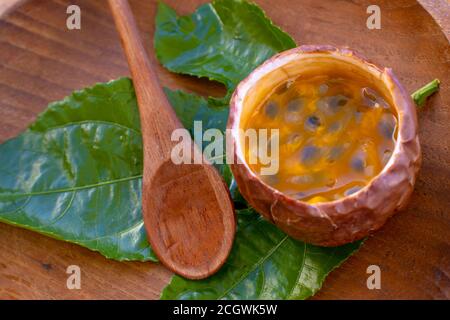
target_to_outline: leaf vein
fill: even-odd
[[[247,272],[244,272],[242,276],[231,286],[218,298],[218,300],[222,299],[224,297],[240,283],[245,278],[252,272],[268,259],[289,237],[286,235],[282,240],[267,252],[267,254],[257,261],[254,265],[249,268]]]
[[[83,190],[93,188],[100,187],[112,184],[124,182],[142,178],[143,174],[139,174],[134,176],[122,178],[114,179],[115,180],[104,181],[92,184],[82,186],[57,189],[50,190],[37,192],[21,193],[4,194],[0,194],[0,200],[7,198],[30,197],[32,196],[47,195],[58,193],[63,193]]]

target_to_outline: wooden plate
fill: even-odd
[[[450,138],[450,49],[448,41],[431,16],[416,2],[411,0],[385,1],[334,1],[256,0],[273,20],[302,44],[320,44],[347,45],[360,52],[379,65],[392,67],[410,92],[435,78],[442,80],[441,91],[419,112],[421,140],[424,160],[414,196],[407,210],[393,217],[383,229],[367,240],[361,250],[330,275],[323,288],[315,297],[321,299],[335,298],[384,299],[450,298]],[[49,102],[60,99],[76,89],[129,74],[126,63],[105,1],[77,0],[34,0],[25,4],[0,20],[0,143],[21,132]],[[99,254],[77,246],[0,223],[0,298],[39,299],[105,299],[124,298],[155,299],[172,275],[160,265],[149,263],[121,263],[105,259]],[[225,90],[219,85],[184,76],[173,75],[158,66],[159,76],[165,86],[193,91],[205,95],[221,95]],[[152,40],[156,1],[131,1],[150,54],[153,58]],[[66,30],[66,9],[69,4],[78,4],[82,11],[82,30]],[[374,2],[381,6],[382,30],[366,29],[366,7]],[[66,268],[73,264],[80,265],[82,272],[82,290],[68,290]],[[381,290],[367,290],[368,265],[378,265],[382,269]],[[187,1],[167,0],[180,14],[191,13],[201,1]]]

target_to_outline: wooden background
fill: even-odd
[[[423,148],[424,160],[414,195],[408,209],[392,218],[383,229],[367,240],[362,249],[330,275],[323,288],[313,299],[450,299],[450,293],[450,138],[450,45],[440,27],[416,1],[408,0],[385,1],[283,0],[256,0],[273,20],[302,44],[314,43],[319,44],[347,45],[361,52],[379,65],[392,67],[410,92],[436,77],[442,80],[441,92],[430,100],[426,107],[419,114],[421,143]],[[25,129],[46,106],[49,102],[61,99],[72,91],[128,74],[127,66],[105,0],[31,0],[0,19],[0,143],[16,135]],[[172,274],[159,265],[150,263],[121,263],[105,259],[99,254],[77,246],[4,224],[0,224],[0,299],[156,299]],[[158,65],[153,56],[152,42],[156,1],[131,1],[150,54],[163,85],[209,95],[220,95],[225,92],[222,86],[189,77],[171,74]],[[66,30],[66,9],[69,4],[78,4],[82,11],[82,30]],[[382,30],[368,30],[366,26],[366,9],[369,4],[380,4],[382,16]],[[66,286],[66,267],[73,264],[80,265],[82,272],[82,290],[68,290]],[[379,265],[382,273],[382,290],[368,290],[366,268],[373,264]],[[186,0],[167,0],[180,14],[191,13],[202,1]],[[1,11],[20,0],[2,0]],[[440,22],[448,27],[448,20],[443,14]]]

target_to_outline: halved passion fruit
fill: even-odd
[[[242,195],[258,212],[296,239],[323,246],[336,246],[357,240],[380,228],[392,214],[405,206],[412,192],[421,159],[417,128],[416,112],[412,100],[390,69],[382,70],[348,49],[325,46],[303,46],[275,55],[255,70],[239,84],[232,98],[228,127],[231,131],[235,160],[231,168]],[[265,144],[250,145],[248,131],[261,132],[263,128],[269,137]],[[268,165],[267,161],[253,161],[262,155],[261,148],[276,162],[276,170],[264,170]],[[270,148],[275,142],[278,147]]]

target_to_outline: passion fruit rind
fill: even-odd
[[[413,191],[415,180],[421,164],[421,157],[416,110],[411,98],[390,69],[382,70],[355,52],[347,48],[338,48],[331,46],[319,46],[309,45],[295,48],[276,55],[261,65],[239,84],[232,97],[230,105],[230,114],[227,127],[232,130],[232,142],[234,146],[234,163],[231,168],[241,193],[251,206],[266,218],[292,237],[310,243],[323,246],[336,246],[352,242],[365,237],[382,227],[389,217],[405,207]],[[328,55],[338,60],[342,58],[349,59],[357,66],[377,77],[386,87],[392,96],[392,104],[397,113],[399,127],[393,155],[380,173],[376,176],[362,189],[348,196],[334,201],[311,204],[294,199],[264,183],[246,164],[243,151],[239,147],[239,135],[240,117],[246,96],[250,88],[265,75],[288,62],[305,56],[312,57],[318,53]]]

